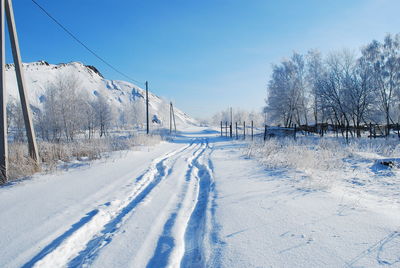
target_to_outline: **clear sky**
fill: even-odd
[[[36,0],[92,49],[128,75],[140,81],[148,80],[152,91],[175,102],[176,106],[193,116],[204,118],[230,106],[253,110],[262,109],[266,95],[266,87],[272,64],[291,54],[293,50],[304,54],[309,48],[316,48],[324,52],[345,48],[357,49],[373,39],[382,40],[385,34],[400,32],[400,0],[190,0]],[[13,0],[23,62],[42,60],[54,63],[77,61],[96,66],[106,78],[126,80],[85,50],[61,30],[29,0]],[[8,61],[12,58],[8,50]]]

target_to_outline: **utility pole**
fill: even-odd
[[[0,102],[1,107],[0,111],[1,115],[0,130],[1,141],[0,142],[0,153],[1,183],[7,183],[8,159],[8,155],[7,132],[7,118],[6,111],[7,102],[6,98],[5,77],[5,36],[4,25],[5,21],[4,18],[5,12],[4,14],[5,8],[5,1],[2,0],[0,6],[0,44],[1,48],[0,57],[0,95],[1,99]]]
[[[233,116],[232,107],[230,107],[230,138],[232,138],[233,134]]]
[[[243,135],[245,141],[246,138],[246,124],[244,120],[243,125]]]
[[[170,136],[172,132],[172,102],[170,102],[170,121],[169,119],[170,123],[169,121],[170,125],[169,123]]]
[[[0,43],[1,47],[0,66],[0,95],[1,99],[0,116],[2,116],[0,130],[0,152],[1,178],[2,183],[7,182],[8,155],[7,134],[7,122],[6,107],[7,101],[6,101],[5,70],[5,19],[7,19],[8,28],[16,75],[18,88],[20,97],[26,132],[30,157],[35,161],[37,170],[39,167],[39,158],[35,134],[32,121],[32,117],[28,99],[26,92],[26,88],[22,65],[19,45],[15,22],[13,9],[11,0],[1,0],[0,9]]]
[[[233,123],[233,116],[232,107],[230,107],[230,118],[231,126]]]
[[[149,106],[148,89],[148,81],[145,82],[146,92],[146,133],[149,134]]]
[[[172,102],[171,101],[172,115],[174,126],[175,136],[177,131],[176,127],[176,123],[174,109]]]
[[[251,122],[251,139],[253,140],[254,139],[254,135],[253,128],[254,127],[253,124],[253,119]]]

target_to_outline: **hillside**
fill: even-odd
[[[23,64],[29,99],[34,112],[37,109],[41,110],[46,99],[45,93],[47,88],[59,77],[71,75],[79,81],[81,90],[85,91],[91,99],[103,95],[108,101],[117,111],[121,111],[125,106],[133,102],[139,102],[143,104],[143,109],[145,109],[145,90],[131,83],[124,81],[105,79],[95,66],[88,66],[78,62],[64,63],[54,65],[41,60],[37,62],[27,63]],[[157,96],[149,91],[150,119],[155,115],[162,120],[165,126],[169,124],[168,120],[169,116],[169,102]],[[6,64],[6,86],[9,98],[13,98],[19,100],[14,65]],[[197,124],[196,120],[175,107],[176,124],[180,127]]]

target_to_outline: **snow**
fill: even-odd
[[[337,183],[324,187],[307,183],[317,166],[296,162],[283,166],[269,166],[255,153],[248,154],[248,143],[219,137],[219,132],[208,128],[190,127],[173,140],[151,147],[143,146],[140,150],[115,153],[105,160],[97,160],[87,165],[54,174],[38,174],[29,179],[0,188],[0,217],[2,221],[0,267],[344,267],[400,267],[400,252],[399,177],[396,169],[371,169],[378,159],[393,159],[374,150],[355,150],[356,146],[349,147],[355,153],[349,158],[337,153],[321,155],[342,157],[343,169],[333,173],[332,169],[325,167],[321,176],[334,176],[329,180]],[[261,153],[263,147],[258,143]]]
[[[39,110],[43,109],[43,104],[45,100],[45,93],[47,88],[59,77],[71,75],[79,81],[80,87],[92,100],[102,94],[116,110],[121,110],[123,106],[136,101],[142,103],[145,107],[145,90],[138,86],[125,81],[113,80],[109,80],[102,77],[100,73],[95,72],[91,67],[78,62],[56,64],[49,64],[43,61],[24,63],[23,66],[29,100],[31,105]],[[163,114],[169,111],[169,102],[158,97],[149,90],[149,110],[151,115],[158,115]],[[6,69],[6,85],[9,98],[19,100],[15,71],[13,65],[9,65]],[[180,110],[175,108],[177,126],[184,126],[196,124],[195,120]]]

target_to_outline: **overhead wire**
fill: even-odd
[[[73,33],[67,28],[58,20],[52,15],[42,6],[36,1],[35,0],[31,0],[36,6],[54,22],[72,38],[83,47],[98,59],[113,70],[124,77],[137,84],[145,85],[144,84],[144,82],[138,81],[140,80],[135,79],[121,71],[102,57],[97,53],[90,48]]]

